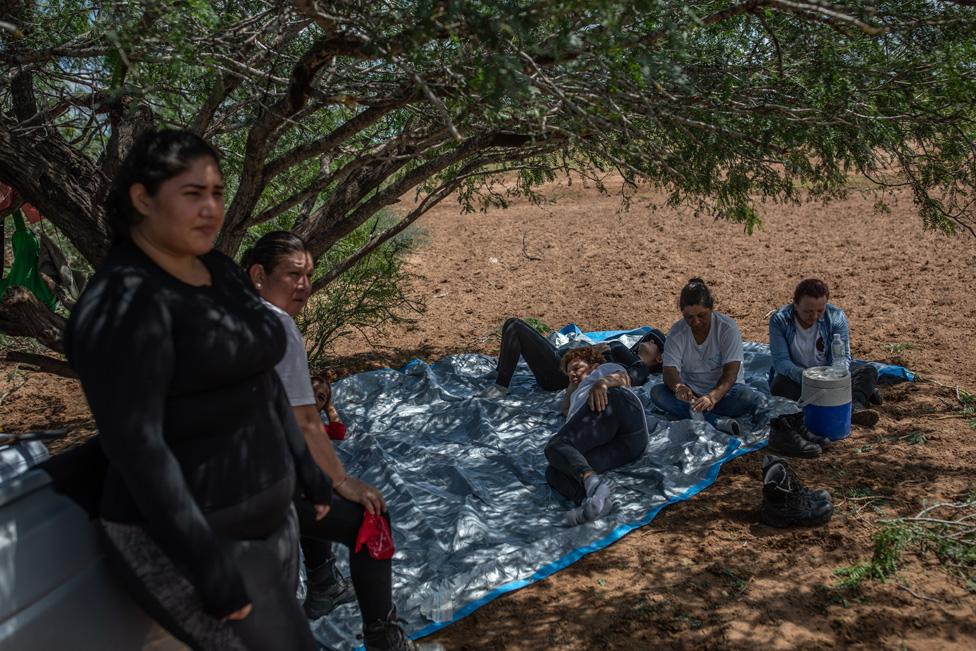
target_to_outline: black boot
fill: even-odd
[[[798,412],[793,414],[787,414],[780,417],[788,422],[790,426],[794,428],[801,437],[819,446],[824,452],[835,442],[830,439],[815,434],[805,426],[804,417],[803,412]]]
[[[316,620],[329,614],[340,605],[356,601],[356,596],[351,582],[340,574],[335,565],[335,558],[333,557],[317,568],[307,572],[307,593],[303,606],[306,616],[311,620]]]
[[[832,517],[833,509],[829,494],[825,491],[811,491],[805,488],[785,460],[768,454],[763,461],[763,499],[760,511],[760,518],[763,523],[776,527],[803,526],[813,526],[825,524]]]
[[[879,412],[874,409],[855,403],[853,407],[851,420],[852,424],[869,428],[873,428],[879,420],[880,416]]]
[[[366,651],[443,651],[443,646],[438,643],[418,643],[409,639],[402,627],[394,608],[386,618],[364,625],[363,632],[363,641]]]
[[[802,432],[807,432],[812,436],[802,422],[802,414],[789,414],[775,418],[770,421],[770,431],[768,441],[768,446],[770,450],[789,457],[811,458],[819,456],[822,451],[821,446],[804,437]],[[796,415],[800,415],[797,421]]]

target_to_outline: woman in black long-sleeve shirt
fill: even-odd
[[[101,507],[101,523],[112,559],[143,606],[177,637],[196,649],[315,649],[314,639],[294,596],[298,528],[291,505],[296,479],[322,518],[331,502],[331,484],[309,455],[274,368],[285,349],[284,332],[277,318],[263,306],[248,279],[229,258],[211,249],[223,221],[223,182],[215,152],[202,140],[189,132],[163,131],[143,135],[132,148],[116,177],[107,208],[117,240],[73,311],[66,336],[68,359],[79,373],[109,465]]]

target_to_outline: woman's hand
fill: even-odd
[[[686,384],[680,383],[675,386],[674,392],[676,397],[680,400],[688,402],[694,401],[696,397],[693,391]]]
[[[608,402],[608,385],[602,378],[593,385],[588,394],[588,403],[589,407],[592,411],[601,412],[606,409]]]
[[[694,411],[703,412],[709,411],[713,409],[716,403],[710,394],[706,394],[694,400],[691,407]]]
[[[335,489],[341,496],[348,500],[362,505],[370,514],[378,514],[386,511],[387,507],[384,498],[377,488],[357,478],[348,475]]]
[[[241,608],[227,615],[223,619],[223,621],[242,621],[252,612],[252,604],[249,603]]]

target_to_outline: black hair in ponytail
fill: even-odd
[[[711,310],[714,306],[714,299],[709,288],[702,279],[698,277],[694,277],[688,281],[681,291],[679,299],[679,308],[683,309],[688,306],[699,305]]]

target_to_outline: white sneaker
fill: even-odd
[[[716,419],[715,426],[716,429],[722,432],[741,439],[742,434],[741,427],[738,422],[738,421],[733,418],[721,417]]]
[[[575,526],[602,518],[611,513],[616,506],[616,502],[613,498],[614,486],[610,481],[601,477],[598,481],[592,484],[587,496],[579,506],[567,512],[565,516],[565,521],[568,526]]]

